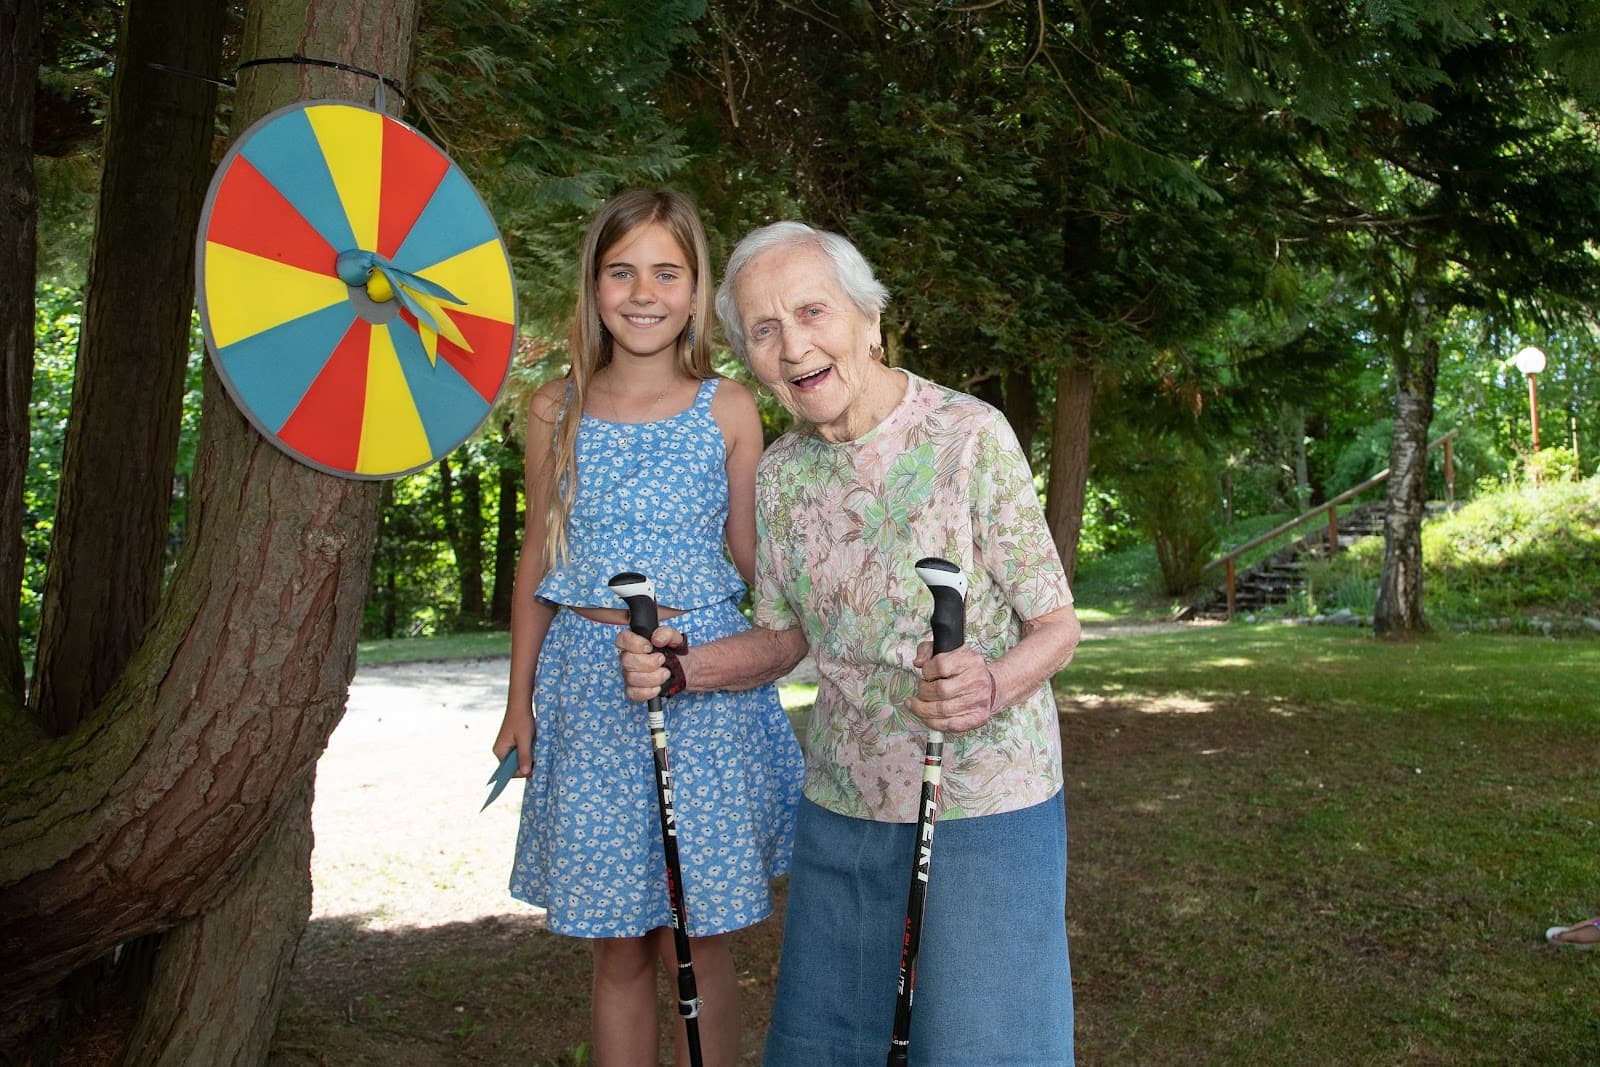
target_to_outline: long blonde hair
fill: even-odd
[[[547,510],[545,557],[550,566],[565,561],[568,551],[567,529],[577,485],[576,444],[588,387],[597,373],[612,362],[614,342],[601,319],[597,288],[602,255],[640,226],[661,223],[686,255],[695,284],[693,311],[685,331],[678,337],[676,369],[691,377],[703,380],[714,376],[711,341],[713,285],[706,235],[697,209],[688,197],[676,191],[633,189],[614,196],[598,212],[587,228],[580,253],[578,296],[569,336],[570,362],[567,393],[556,427],[551,454],[552,473]]]

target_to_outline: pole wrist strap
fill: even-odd
[[[676,644],[657,649],[663,654],[664,665],[670,673],[670,677],[662,686],[660,693],[661,698],[670,698],[683,692],[686,687],[686,677],[679,657],[688,652],[687,638],[680,635],[680,639]]]

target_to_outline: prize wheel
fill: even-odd
[[[509,258],[494,222],[464,174],[427,137],[381,112],[345,102],[312,100],[275,111],[249,128],[226,154],[210,186],[197,239],[197,291],[203,334],[225,387],[252,425],[294,458],[328,473],[355,478],[390,478],[425,468],[464,442],[485,419],[505,382],[515,347],[515,297]]]

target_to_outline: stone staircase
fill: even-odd
[[[1313,527],[1311,532],[1290,543],[1248,569],[1239,572],[1235,579],[1235,615],[1246,615],[1264,608],[1285,603],[1304,586],[1304,569],[1309,560],[1325,558],[1331,553],[1326,525]],[[1340,512],[1337,521],[1337,552],[1363,538],[1382,535],[1385,512],[1384,502],[1379,500]],[[1195,600],[1177,616],[1178,621],[1227,620],[1229,616],[1226,588],[1219,588]]]

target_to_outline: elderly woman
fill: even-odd
[[[752,631],[673,654],[680,635],[665,625],[648,641],[624,631],[617,641],[629,696],[640,701],[663,691],[741,689],[781,677],[810,651],[821,675],[816,702],[804,732],[807,772],[789,893],[778,990],[764,1061],[768,1067],[882,1065],[889,1049],[927,729],[946,731],[942,797],[923,928],[910,1047],[913,1064],[1060,1064],[1072,1062],[1072,1005],[1065,919],[1066,833],[1057,711],[1048,681],[1070,658],[1081,633],[1066,579],[1015,435],[995,408],[883,363],[881,313],[888,295],[854,245],[839,236],[786,221],[754,231],[733,251],[715,306],[729,343],[800,424],[766,451],[756,483],[759,539]],[[968,578],[966,646],[933,657],[926,642],[932,599],[913,567],[925,555],[958,563]]]

